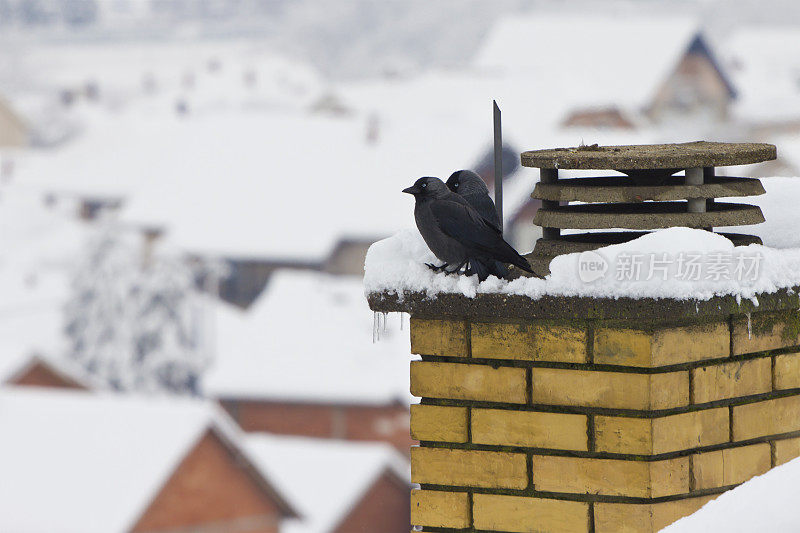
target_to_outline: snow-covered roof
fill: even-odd
[[[306,105],[319,93],[322,81],[314,68],[297,58],[288,58],[275,53],[261,43],[249,39],[208,40],[177,40],[171,41],[127,41],[96,43],[36,43],[13,49],[13,55],[0,68],[0,74],[9,79],[13,95],[46,91],[55,92],[61,89],[81,90],[88,82],[96,85],[100,101],[113,107],[124,106],[132,99],[158,101],[184,97],[197,104],[214,102],[214,95],[224,94],[227,104],[232,101],[264,105]],[[247,75],[254,76],[253,82],[246,82]]]
[[[727,65],[739,93],[739,101],[735,108],[737,115],[745,119],[760,121],[780,121],[800,119],[800,25],[784,26],[769,25],[746,27],[737,31],[725,42],[724,51]]]
[[[129,531],[181,461],[207,431],[214,430],[230,442],[237,442],[239,437],[224,416],[209,402],[172,398],[147,398],[129,395],[92,394],[25,387],[0,387],[0,426],[3,436],[0,446],[0,469],[3,479],[0,485],[0,531],[92,532],[105,533]]]
[[[410,350],[408,334],[400,329],[401,316],[393,316],[379,342],[373,343],[373,313],[367,308],[360,279],[313,272],[283,270],[275,272],[262,294],[246,313],[221,303],[216,312],[217,355],[203,379],[204,389],[210,396],[270,399],[279,401],[384,404],[409,401],[408,365]]]
[[[795,459],[752,479],[712,500],[692,515],[681,519],[662,530],[662,533],[704,533],[714,531],[723,531],[731,533],[749,533],[754,531],[791,532],[800,530],[800,515],[797,511],[797,488],[800,484],[800,459]]]
[[[9,373],[5,379],[7,383],[13,383],[19,378],[38,366],[45,368],[60,378],[65,382],[85,390],[95,389],[99,390],[107,388],[107,385],[92,376],[88,375],[85,370],[73,362],[65,358],[58,358],[51,355],[44,355],[36,353],[27,358],[22,360],[20,365]]]
[[[412,217],[411,203],[399,191],[418,177],[438,171],[445,176],[453,169],[441,167],[443,161],[472,160],[476,142],[459,142],[465,137],[482,139],[482,130],[458,134],[456,125],[427,130],[430,120],[411,120],[381,125],[379,145],[370,145],[365,141],[366,123],[361,116],[334,118],[300,113],[229,111],[180,117],[161,113],[151,114],[125,113],[97,121],[80,139],[58,150],[32,155],[19,161],[19,181],[50,190],[125,197],[124,221],[165,227],[172,242],[191,252],[275,259],[321,261],[342,238],[372,239],[387,235]]]
[[[60,354],[65,346],[65,336],[63,330],[63,319],[59,303],[46,300],[40,301],[32,300],[29,305],[12,302],[0,306],[0,382],[4,381],[34,354]]]
[[[62,307],[69,293],[69,280],[73,263],[87,236],[87,228],[73,217],[56,206],[48,207],[40,193],[27,187],[11,183],[0,186],[0,295],[0,380],[33,353],[59,354],[64,346]]]
[[[613,138],[597,132],[552,132],[570,101],[564,89],[537,75],[506,77],[470,72],[437,71],[411,78],[347,82],[335,89],[353,108],[353,114],[342,117],[315,115],[298,106],[234,105],[249,100],[210,73],[199,74],[193,91],[168,90],[168,96],[131,96],[126,106],[112,111],[99,108],[80,110],[86,125],[81,136],[56,149],[26,154],[17,160],[16,179],[45,191],[123,198],[123,220],[150,227],[163,226],[170,241],[187,251],[204,254],[320,263],[342,239],[373,239],[387,236],[412,221],[411,199],[398,192],[423,174],[445,177],[458,168],[469,168],[491,145],[491,99],[497,98],[504,112],[504,138],[519,151],[558,144],[573,145],[580,142],[625,143],[643,142],[639,132]],[[172,107],[178,96],[187,100],[190,113],[177,117]],[[101,60],[91,60],[100,73],[112,56]],[[223,63],[222,78],[237,69]],[[367,139],[371,126],[378,134],[371,144]],[[134,83],[121,74],[119,85]],[[144,59],[130,59],[138,70]],[[291,75],[282,86],[294,87]],[[144,53],[147,57],[157,54],[155,48]],[[197,57],[208,58],[212,52],[204,51]],[[112,68],[108,79],[116,79]]]
[[[246,446],[257,465],[269,479],[273,480],[279,489],[299,511],[301,519],[289,521],[284,526],[287,533],[330,533],[349,513],[381,475],[389,471],[401,481],[410,482],[409,464],[406,458],[388,444],[346,442],[298,437],[277,436],[266,434],[254,434],[246,436]]]
[[[643,108],[655,95],[655,91],[674,69],[699,32],[699,23],[692,18],[650,17],[623,17],[600,13],[557,13],[536,12],[531,14],[505,16],[496,23],[476,57],[475,65],[483,69],[508,75],[516,73],[539,76],[562,91],[562,99],[575,99],[576,103],[602,105],[617,103]]]

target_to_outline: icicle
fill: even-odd
[[[373,336],[373,344],[377,342],[377,338],[378,322],[379,318],[378,317],[378,312],[374,312],[373,315],[373,328],[372,332]]]
[[[401,312],[399,313],[400,325],[400,331],[404,331],[404,325],[405,317],[405,313]]]
[[[384,312],[383,315],[383,333],[386,333],[387,331],[387,327],[388,313]]]
[[[751,340],[752,331],[751,324],[751,313],[747,312],[747,326],[748,336],[748,340]]]

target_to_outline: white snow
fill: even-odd
[[[273,52],[257,41],[232,39],[199,41],[176,39],[172,41],[150,42],[141,40],[94,43],[31,44],[17,48],[0,69],[0,73],[8,79],[12,93],[33,94],[52,92],[61,89],[82,90],[87,83],[94,83],[99,90],[99,101],[113,109],[146,98],[172,103],[175,98],[186,98],[195,104],[220,103],[219,95],[226,102],[276,106],[291,105],[307,105],[320,93],[322,82],[317,72],[299,59],[284,57]],[[249,73],[255,76],[254,84],[246,84],[245,77]],[[213,63],[219,66],[213,70],[209,67]]]
[[[560,91],[559,101],[572,101],[583,106],[616,103],[638,110],[653,98],[658,87],[668,76],[699,31],[699,22],[691,18],[667,17],[623,17],[597,14],[549,13],[538,11],[527,15],[508,15],[496,23],[476,57],[476,66],[492,73],[514,74],[518,73],[543,77]]]
[[[167,114],[146,115],[133,110],[98,122],[78,140],[50,153],[33,154],[18,161],[19,182],[62,193],[125,198],[123,220],[129,223],[164,227],[175,244],[190,252],[320,262],[342,238],[372,239],[388,236],[412,216],[406,199],[399,191],[421,175],[447,172],[442,161],[462,161],[469,165],[484,139],[484,131],[455,125],[429,130],[430,120],[409,119],[399,123],[381,122],[379,144],[367,144],[365,117],[331,117],[290,112],[230,111],[177,117]]]
[[[7,184],[0,187],[0,295],[0,381],[33,353],[56,354],[64,348],[65,340],[63,329],[62,307],[68,295],[70,271],[86,236],[86,227],[58,206],[46,207],[42,194],[34,190],[14,184]]]
[[[400,316],[394,315],[380,341],[374,344],[372,335],[373,315],[365,303],[361,279],[311,272],[283,270],[275,273],[264,291],[246,314],[222,303],[216,311],[217,356],[203,379],[205,393],[215,397],[238,397],[298,401],[387,404],[397,401],[410,401],[408,366],[410,349],[407,331],[400,331]]]
[[[772,24],[763,26],[748,26],[738,30],[726,41],[723,48],[726,58],[727,68],[732,74],[738,93],[738,98],[734,109],[738,116],[745,119],[769,122],[780,122],[789,120],[800,120],[800,25],[777,26]]]
[[[670,228],[650,233],[630,242],[602,248],[588,255],[569,254],[556,257],[550,264],[551,274],[544,279],[522,277],[511,282],[492,277],[479,284],[476,276],[468,277],[432,273],[423,263],[437,262],[416,230],[406,230],[373,245],[368,251],[364,284],[367,293],[385,291],[396,292],[407,291],[424,292],[433,297],[439,293],[457,293],[472,297],[480,293],[496,293],[528,296],[535,299],[547,295],[566,296],[697,299],[706,300],[714,296],[730,295],[750,299],[761,293],[769,293],[800,284],[800,249],[793,248],[781,250],[760,245],[734,247],[727,238],[704,231],[685,228]],[[580,264],[587,259],[605,262],[607,270],[603,276],[593,280],[583,281],[579,273]],[[685,260],[696,254],[703,267],[698,280],[692,272],[681,275],[679,263],[682,252]],[[635,264],[631,257],[639,257],[641,266],[636,279],[627,279],[625,264]],[[756,262],[755,272],[750,275],[736,275],[735,270],[739,257],[747,258],[745,266],[749,269]],[[730,264],[727,277],[714,274],[709,265],[724,261]],[[660,269],[649,270],[653,259],[669,262],[668,270],[664,275]]]
[[[184,456],[213,423],[214,410],[208,403],[170,398],[161,399],[12,387],[0,389],[0,470],[3,480],[0,484],[0,530],[20,532],[61,532],[110,533],[128,531]]]
[[[723,231],[742,233],[755,235],[761,238],[765,246],[781,249],[800,248],[800,233],[797,228],[800,221],[800,213],[797,206],[797,200],[800,196],[800,177],[767,177],[760,180],[767,194],[743,198],[728,198],[720,201],[752,204],[760,207],[766,220],[760,224],[748,226],[728,227]],[[780,145],[779,154],[783,154],[784,145]]]
[[[758,531],[771,532],[789,532],[800,531],[800,514],[797,510],[797,488],[800,483],[800,459],[795,459],[747,482],[721,495],[693,514],[678,521],[663,529],[662,533],[704,533],[714,531],[723,531],[731,533],[749,533]]]
[[[301,519],[288,521],[284,526],[286,533],[330,533],[335,527],[359,501],[384,472],[391,472],[402,481],[409,482],[410,473],[407,459],[388,444],[343,442],[297,437],[274,436],[267,434],[254,434],[246,436],[246,447],[256,464],[298,511]]]

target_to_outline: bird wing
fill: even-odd
[[[430,205],[431,211],[439,227],[445,234],[461,243],[465,246],[488,253],[492,252],[496,248],[498,239],[498,232],[492,227],[472,208],[467,204],[449,200],[435,200]]]
[[[485,193],[470,195],[465,198],[475,210],[483,217],[485,221],[499,233],[501,232],[499,217],[494,203],[489,195]]]
[[[514,264],[526,270],[530,270],[528,263],[507,243],[503,239],[497,229],[488,224],[484,218],[468,204],[445,199],[431,201],[430,208],[433,216],[442,232],[460,243],[471,252],[497,260]]]

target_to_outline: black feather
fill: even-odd
[[[487,223],[499,232],[501,231],[499,217],[495,205],[490,196],[486,194],[469,194],[462,196],[482,217]]]
[[[467,205],[447,199],[431,200],[430,208],[442,232],[461,243],[467,249],[469,257],[484,257],[507,263],[511,263],[528,272],[532,272],[527,261],[514,250],[502,237],[498,230],[492,226],[473,209]]]

